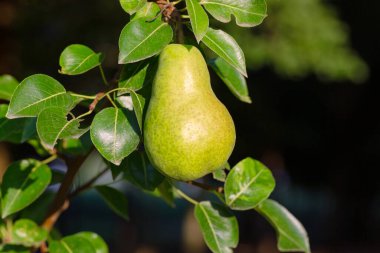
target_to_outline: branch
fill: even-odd
[[[222,193],[224,192],[224,188],[222,187],[214,187],[209,185],[194,181],[185,181],[185,183],[192,185],[205,190],[210,191],[214,191],[218,193]]]

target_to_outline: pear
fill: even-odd
[[[234,123],[227,109],[216,97],[211,87],[209,74],[206,63],[201,53],[196,47],[188,45],[170,44],[164,48],[160,55],[157,72],[153,82],[152,93],[144,124],[144,147],[153,166],[167,176],[177,180],[187,181],[194,180],[223,167],[226,163],[234,148],[236,136]]]

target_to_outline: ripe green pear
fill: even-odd
[[[144,145],[149,158],[154,167],[171,178],[184,181],[194,180],[223,167],[227,161],[233,150],[236,137],[234,123],[227,109],[217,98],[211,88],[210,78],[206,63],[200,51],[195,46],[172,44],[165,47],[160,56],[157,72],[153,83],[152,94],[144,124]]]

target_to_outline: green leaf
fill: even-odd
[[[142,18],[147,21],[150,20],[151,20],[157,16],[160,12],[160,8],[159,7],[156,3],[152,2],[146,2],[145,5],[134,14],[131,17],[131,21],[140,18]]]
[[[26,141],[35,136],[36,132],[36,119],[34,118],[6,119],[6,113],[8,109],[8,105],[2,104],[0,107],[0,141],[6,141],[14,143],[22,143]]]
[[[93,147],[89,132],[86,132],[86,133],[79,138],[80,139],[65,138],[58,147],[59,152],[65,154],[77,156],[80,155],[84,156],[84,155],[88,154],[92,147]]]
[[[68,94],[63,86],[56,80],[46,75],[40,74],[36,74],[31,76],[30,76],[23,80],[16,89],[12,97],[7,114],[7,118],[30,117],[37,116],[45,107],[54,106],[64,108],[68,110],[71,109],[76,102],[76,99]]]
[[[21,219],[16,221],[12,228],[12,244],[17,244],[22,245],[28,247],[33,247],[31,246],[37,247],[44,241],[46,240],[48,236],[48,232],[45,230],[41,228],[34,222],[30,220],[26,219]]]
[[[145,98],[142,96],[138,94],[133,91],[131,91],[130,95],[131,95],[133,106],[138,123],[141,131],[142,131],[143,127],[143,115],[145,104]]]
[[[161,17],[157,17],[154,21],[148,22],[143,18],[136,19],[128,23],[123,29],[120,36],[119,41],[119,64],[131,63],[146,59],[157,54],[172,40],[173,34],[172,29],[168,23],[161,21]]]
[[[119,165],[123,159],[134,151],[137,147],[139,143],[139,131],[136,126],[134,117],[131,112],[125,110],[113,108],[106,108],[96,115],[91,125],[90,132],[92,141],[99,152],[109,161],[117,165]]]
[[[1,75],[0,78],[0,100],[7,100],[7,101],[11,100],[12,94],[13,96],[14,91],[17,87],[19,83],[18,82],[13,76],[9,75]]]
[[[69,236],[68,236],[59,241],[51,241],[49,245],[49,253],[74,253],[78,252],[83,253],[97,253],[96,249],[93,246],[91,242],[82,236],[77,234]]]
[[[244,27],[252,27],[262,23],[262,22],[266,16],[267,8],[265,0],[201,0],[201,3],[212,16],[216,19],[222,22],[227,23],[231,21],[231,15],[235,15],[237,25]]]
[[[226,173],[224,169],[220,169],[215,171],[212,173],[214,179],[219,181],[221,182],[225,182],[227,176]]]
[[[239,236],[238,223],[236,217],[227,209],[223,206],[218,204],[207,201],[208,202],[202,202],[196,205],[194,212],[196,219],[200,227],[205,241],[210,250],[215,253],[231,253],[233,252],[231,248],[235,248],[238,244]]]
[[[7,244],[9,245],[0,245],[0,252],[3,253],[30,253],[30,251],[29,249],[24,247],[25,246],[15,245],[11,245]]]
[[[46,165],[38,161],[30,159],[12,163],[6,171],[3,177],[1,188],[2,202],[2,219],[24,208],[29,205],[39,197],[50,183],[52,177],[50,168]]]
[[[247,85],[246,80],[243,75],[234,68],[224,60],[219,57],[209,62],[209,63],[213,69],[222,80],[236,97],[243,102],[251,103],[251,99],[250,99]]]
[[[225,187],[224,186],[226,204],[236,210],[246,210],[251,209],[258,205],[261,202],[269,197],[275,186],[275,181],[270,170],[261,163],[251,158],[246,158],[238,163],[229,173],[226,180]]]
[[[125,12],[126,12],[131,15],[132,14],[139,10],[139,9],[143,7],[146,2],[146,0],[119,0],[121,5]]]
[[[125,176],[126,180],[139,187],[145,190],[152,191],[156,189],[162,182],[165,177],[157,171],[150,163],[145,153],[137,151],[133,153],[125,159],[125,167],[126,165]]]
[[[219,56],[236,69],[242,74],[247,77],[247,74],[245,61],[245,57],[243,52],[233,37],[221,30],[216,30],[209,28],[205,36],[203,37],[202,42]]]
[[[37,131],[41,141],[41,143],[45,148],[52,151],[57,143],[58,139],[69,138],[78,138],[86,132],[88,131],[88,128],[84,129],[79,129],[81,119],[74,118],[68,121],[67,118],[67,111],[65,108],[57,107],[48,107],[40,112],[37,119]]]
[[[59,72],[62,74],[71,75],[78,75],[86,72],[100,65],[103,59],[102,53],[96,53],[91,49],[85,45],[77,44],[72,44],[64,49],[60,56],[59,62],[61,69]]]
[[[268,199],[261,203],[256,207],[256,211],[257,211],[267,219],[277,231],[278,243],[277,248],[282,252],[291,252],[300,251],[308,253],[310,252],[310,248],[308,236],[306,231],[300,222],[285,208],[281,205],[275,201]]]
[[[96,189],[97,191],[101,196],[110,208],[118,215],[128,221],[129,220],[128,209],[128,202],[126,197],[123,193],[116,189],[108,186],[97,186]]]
[[[46,217],[47,214],[56,194],[55,192],[47,190],[35,201],[30,205],[24,209],[22,211],[20,214],[20,218],[32,220],[38,224],[42,224],[42,223]],[[54,172],[53,170],[53,174],[54,176]]]
[[[90,232],[79,232],[81,233],[77,233],[76,236],[81,237],[91,243],[91,244],[95,250],[95,253],[107,253],[109,252],[108,247],[104,240],[98,235],[96,233]]]
[[[206,12],[205,12],[203,8],[200,4],[198,0],[186,0],[186,4],[193,32],[198,42],[199,43],[207,32],[209,25],[209,19]]]
[[[118,83],[119,88],[124,88],[136,91],[140,89],[148,82],[152,81],[154,75],[153,75],[148,71],[150,63],[150,60],[145,60],[138,62],[124,65],[121,72],[120,76],[119,85]],[[122,90],[117,93],[121,95],[128,92],[127,90]]]
[[[160,196],[169,206],[174,207],[175,207],[175,198],[174,194],[173,187],[168,181],[167,179],[164,179],[161,184],[157,187],[155,191],[159,197]]]

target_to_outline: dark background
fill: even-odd
[[[371,74],[365,83],[335,82],[323,83],[312,75],[302,79],[294,80],[279,78],[269,67],[258,70],[250,70],[249,88],[253,103],[249,105],[240,102],[214,77],[213,89],[229,110],[235,120],[237,131],[237,144],[229,163],[234,164],[248,156],[261,160],[273,171],[277,181],[277,187],[272,197],[278,200],[299,218],[308,231],[314,252],[380,252],[380,190],[377,172],[380,168],[379,79],[380,75],[379,48],[380,43],[377,28],[380,23],[380,2],[367,0],[357,1],[345,1],[335,0],[330,2],[338,11],[340,18],[349,25],[352,46],[367,63]],[[73,43],[82,43],[106,54],[105,66],[107,76],[111,78],[117,71],[118,38],[120,31],[128,20],[128,16],[124,14],[117,1],[62,0],[56,1],[41,0],[15,1],[0,0],[0,74],[10,73],[20,80],[31,74],[42,73],[51,75],[64,83],[67,89],[79,92],[85,91],[91,94],[102,89],[99,77],[95,70],[85,75],[73,78],[57,74],[59,54],[66,46]],[[184,222],[188,207],[185,202],[179,201],[175,210],[168,207],[160,200],[141,194],[132,187],[127,187],[126,194],[130,197],[131,221],[127,223],[116,217],[90,191],[72,203],[70,211],[63,215],[58,227],[67,235],[82,230],[94,230],[103,236],[111,245],[112,252],[201,252],[201,247],[192,251],[185,245],[186,234],[193,229],[191,221]],[[276,252],[274,244],[274,233],[264,220],[252,212],[238,214],[241,231],[239,252]],[[197,239],[195,231],[189,238]]]

